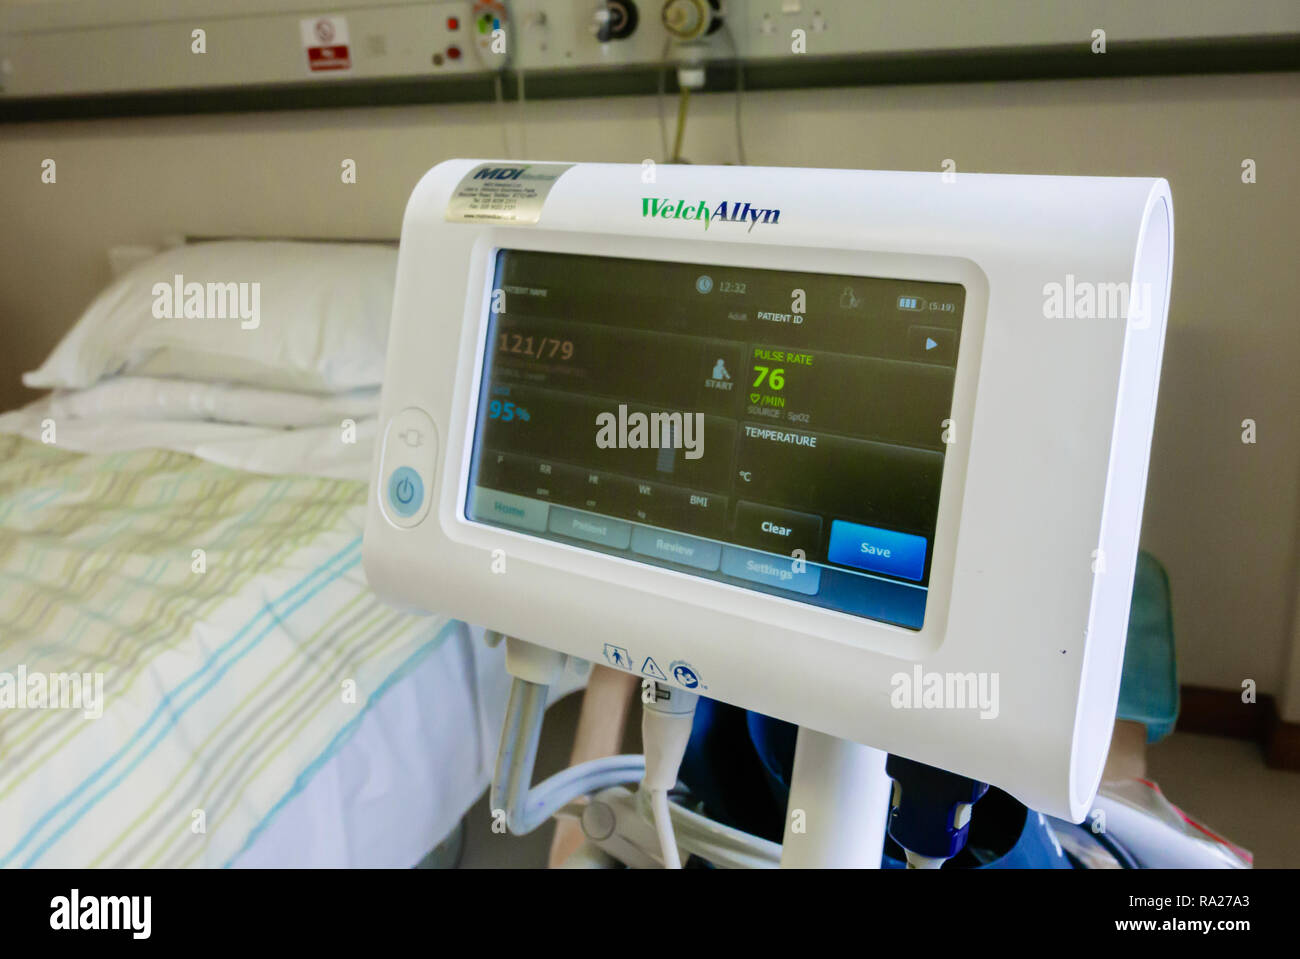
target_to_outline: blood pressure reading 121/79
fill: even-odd
[[[493,296],[465,514],[475,521],[805,603],[918,629],[924,619],[965,292],[956,284],[509,250],[500,250],[494,260]]]
[[[515,333],[501,332],[498,337],[499,343],[498,348],[500,352],[540,359],[559,359],[565,362],[573,357],[574,343],[570,340],[559,340],[549,337],[536,338]]]

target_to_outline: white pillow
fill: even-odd
[[[109,377],[88,389],[57,391],[43,405],[62,424],[73,419],[97,419],[106,423],[136,421],[156,422],[201,421],[291,429],[331,424],[338,426],[345,419],[357,420],[378,415],[380,391],[373,388],[323,394],[268,389],[240,384],[202,382],[186,379],[122,376]]]
[[[317,392],[334,392],[378,386],[382,379],[396,265],[397,249],[377,244],[262,241],[226,241],[179,246],[132,268],[95,299],[38,370],[24,374],[23,383],[32,388],[83,389],[108,376],[124,373]]]

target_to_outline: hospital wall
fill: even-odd
[[[936,170],[950,157],[960,172],[1165,175],[1172,183],[1176,210],[1176,260],[1168,340],[1142,542],[1166,564],[1171,576],[1182,683],[1231,689],[1252,678],[1262,691],[1284,698],[1286,718],[1300,722],[1300,625],[1297,621],[1300,460],[1300,191],[1300,75],[1256,75],[885,87],[747,93],[744,102],[745,147],[750,164]],[[395,238],[408,192],[425,169],[448,156],[502,156],[504,117],[518,143],[517,110],[476,104],[75,122],[0,127],[0,210],[4,211],[0,282],[0,409],[35,397],[17,384],[20,372],[34,367],[109,276],[106,252],[111,245],[156,242],[167,234]],[[663,155],[654,97],[546,101],[527,104],[526,153],[533,158],[634,161]],[[733,95],[693,97],[684,153],[694,162],[733,162]],[[341,184],[340,163],[356,160],[357,184]],[[57,160],[57,183],[41,184],[43,159]],[[1257,183],[1241,182],[1244,159],[1257,162]],[[1244,419],[1257,423],[1257,443],[1242,443]],[[1069,357],[1043,356],[1041,363],[1069,363]]]

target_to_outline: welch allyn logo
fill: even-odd
[[[780,209],[757,208],[748,202],[732,201],[730,205],[725,200],[710,208],[703,199],[695,203],[690,201],[642,197],[642,218],[655,218],[697,221],[702,222],[706,231],[712,222],[749,223],[749,232],[759,223],[775,225],[779,223]]]

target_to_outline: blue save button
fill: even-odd
[[[921,536],[838,520],[832,521],[828,557],[830,562],[917,581],[922,580],[927,550],[927,539]]]

